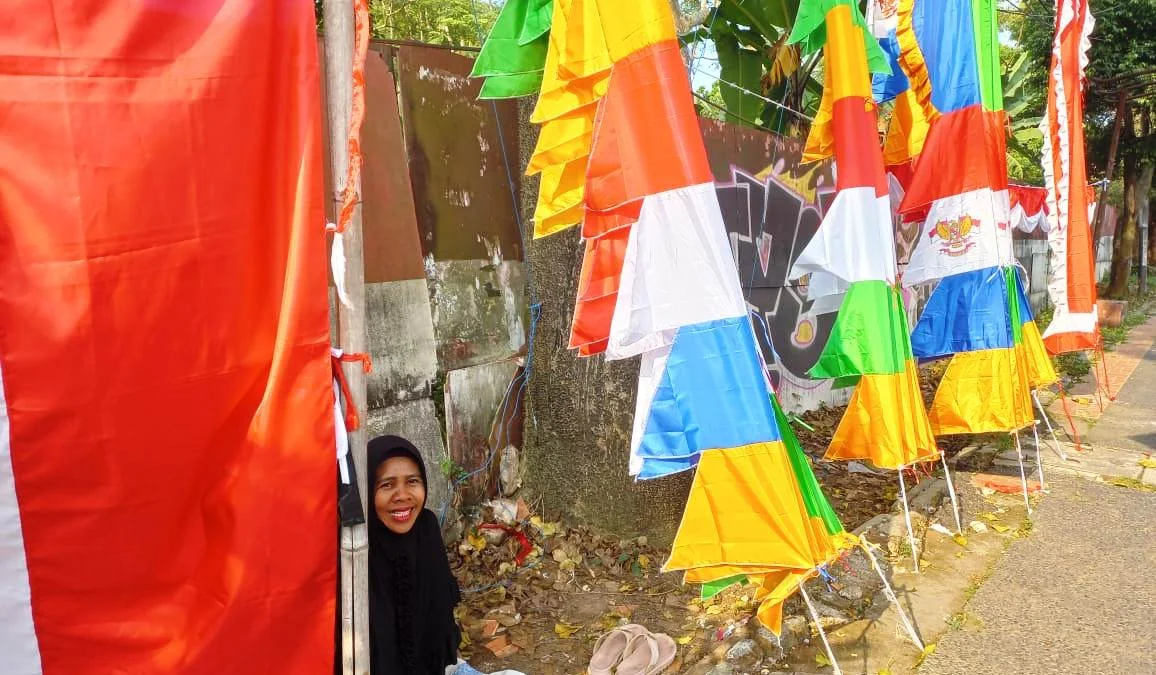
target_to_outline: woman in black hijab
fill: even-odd
[[[394,435],[372,439],[368,445],[368,473],[372,511],[369,518],[370,567],[369,571],[371,659],[372,675],[443,675],[446,667],[457,662],[457,652],[461,637],[453,612],[460,599],[459,589],[450,569],[436,516],[426,508],[426,470],[419,452],[410,442]]]

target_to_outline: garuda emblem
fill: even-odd
[[[974,233],[980,228],[980,222],[968,215],[954,220],[941,220],[929,231],[929,238],[934,239],[938,237],[940,245],[940,252],[952,257],[962,256],[972,249],[977,244],[972,239]]]

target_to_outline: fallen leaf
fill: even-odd
[[[981,513],[980,517],[989,522],[995,522],[999,520],[998,516],[994,514],[989,512]]]
[[[963,547],[967,546],[968,542],[967,538],[960,534],[953,535],[953,540],[959,545]]]
[[[723,611],[723,607],[719,605],[712,605],[706,608],[706,614],[711,615],[715,615],[719,614]]]
[[[687,645],[693,640],[693,636],[689,635],[684,635],[686,636],[681,636],[676,639],[676,642],[680,645]]]
[[[815,653],[815,660],[816,664],[822,667],[831,666],[832,664],[831,662],[825,654],[821,652]]]
[[[642,554],[637,557],[638,564],[644,568],[648,567],[650,565],[650,561],[649,557],[644,554]]]
[[[580,626],[563,622],[555,623],[554,631],[558,636],[564,639],[568,639],[582,627]]]
[[[1007,533],[1010,529],[1009,527],[997,524],[993,524],[992,527],[999,533]]]
[[[1156,469],[1156,459],[1148,458],[1144,458],[1139,461],[1139,465],[1146,468],[1152,468]]]
[[[930,643],[925,646],[923,651],[913,666],[912,670],[919,668],[927,657],[934,653],[936,649],[936,643]]]
[[[470,547],[479,552],[485,549],[487,542],[483,537],[471,532],[472,533],[467,533],[467,541]]]

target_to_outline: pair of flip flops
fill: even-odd
[[[636,624],[627,624],[614,629],[599,638],[595,644],[593,654],[587,671],[588,675],[658,675],[673,663],[677,653],[677,646],[672,638],[664,634],[652,634],[643,626]]]

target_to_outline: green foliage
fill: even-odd
[[[1108,140],[1113,123],[1116,105],[1115,97],[1097,93],[1104,86],[1095,81],[1148,69],[1152,66],[1152,55],[1156,53],[1156,3],[1151,0],[1114,0],[1110,3],[1093,4],[1092,11],[1096,18],[1089,57],[1088,76],[1092,81],[1086,99],[1085,129],[1089,144],[1088,158],[1091,168],[1103,172]],[[1012,6],[1007,4],[1001,14],[1001,28],[1009,34],[1014,44],[1014,51],[1026,58],[1018,98],[1025,105],[1018,114],[1031,117],[1042,116],[1046,101],[1047,77],[1051,59],[1055,11],[1054,0],[1023,0]],[[1153,149],[1126,138],[1121,144],[1120,153],[1152,155]],[[1134,104],[1138,107],[1153,107],[1153,95],[1137,98]]]
[[[1059,374],[1066,375],[1069,379],[1071,384],[1079,383],[1085,380],[1091,372],[1092,364],[1084,352],[1071,352],[1052,357],[1053,364]]]
[[[479,46],[495,22],[504,0],[369,0],[372,39],[408,40],[442,45]],[[323,30],[323,0],[314,0],[318,29]]]
[[[705,87],[700,87],[696,93],[700,100],[696,104],[698,110],[698,114],[702,117],[719,121],[725,121],[726,103],[721,92],[721,82],[716,80],[709,88]]]
[[[733,123],[785,132],[802,125],[803,120],[767,99],[812,116],[817,109],[822,87],[817,75],[822,54],[802,58],[797,46],[787,45],[786,41],[798,10],[799,0],[721,0],[698,28],[683,37],[683,43],[689,45],[702,41],[713,41],[718,57],[722,84],[719,91],[726,112],[725,119]]]
[[[369,0],[373,38],[411,40],[436,44],[470,46],[480,46],[496,19],[502,4],[491,0]]]

